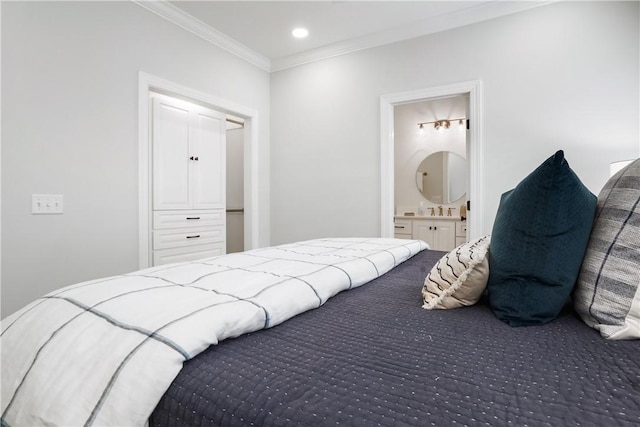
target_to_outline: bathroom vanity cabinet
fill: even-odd
[[[466,241],[466,221],[461,221],[459,217],[444,217],[434,216],[418,217],[396,216],[394,219],[394,233],[396,238],[415,239],[419,239],[428,243],[431,249],[436,250],[449,251]]]

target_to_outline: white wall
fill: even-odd
[[[591,190],[597,194],[608,177],[609,161],[640,156],[639,129],[639,38],[639,2],[559,2],[502,18],[412,40],[358,52],[274,73],[271,79],[271,227],[272,244],[328,235],[351,236],[375,236],[380,231],[379,103],[381,95],[480,79],[483,85],[483,188],[485,212],[482,233],[490,233],[500,195],[514,186],[540,163],[559,149],[563,149],[571,166]]]
[[[237,58],[131,2],[2,2],[2,317],[6,316],[31,300],[60,286],[99,277],[129,272],[138,269],[138,164],[137,151],[138,71],[142,71],[258,111],[259,119],[261,160],[259,180],[263,197],[260,201],[263,245],[268,243],[268,184],[269,74]],[[31,193],[64,194],[64,214],[53,216],[30,215]]]
[[[285,70],[270,75],[130,2],[2,2],[2,317],[44,293],[70,283],[137,269],[137,196],[137,77],[140,70],[259,111],[260,117],[260,209],[261,245],[325,236],[372,236],[380,234],[379,104],[381,95],[479,79],[483,81],[485,233],[490,231],[500,194],[513,186],[556,149],[563,148],[573,169],[596,194],[607,179],[609,161],[639,156],[639,2],[561,2],[495,20]],[[66,198],[63,216],[30,216],[31,193],[61,193]]]

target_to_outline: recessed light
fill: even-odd
[[[308,31],[306,28],[294,28],[296,29],[292,30],[292,35],[296,38],[303,38],[307,37],[309,32]]]

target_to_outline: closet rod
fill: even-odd
[[[231,123],[239,125],[243,127],[244,127],[244,122],[242,121],[232,119],[228,118],[226,118],[226,121]]]

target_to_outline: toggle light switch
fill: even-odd
[[[63,214],[63,195],[39,194],[32,194],[32,214]]]

